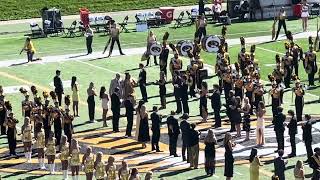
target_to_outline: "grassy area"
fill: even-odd
[[[190,5],[195,4],[196,1],[192,0],[169,0],[171,1],[163,0],[128,0],[116,1],[112,0],[108,1],[102,0],[36,0],[38,1],[28,0],[23,1],[17,0],[2,0],[0,4],[1,6],[5,7],[2,12],[0,16],[0,20],[25,19],[29,18],[40,17],[40,10],[45,7],[55,7],[60,9],[64,15],[78,14],[80,8],[85,7],[89,9],[92,13],[101,12],[122,11],[136,9],[141,9],[154,8],[166,6],[171,6]]]

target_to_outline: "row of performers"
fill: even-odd
[[[220,91],[224,90],[226,103],[228,102],[230,90],[234,90],[235,96],[239,96],[242,100],[244,96],[249,97],[249,103],[253,105],[253,107],[257,109],[260,101],[264,101],[264,94],[268,92],[264,88],[260,78],[260,70],[258,62],[255,59],[255,45],[251,46],[250,52],[245,52],[245,41],[243,37],[240,38],[242,48],[238,56],[238,62],[231,64],[229,55],[227,51],[227,47],[220,46],[219,51],[217,54],[217,59],[215,69],[216,73],[219,78]],[[292,91],[296,96],[295,101],[297,117],[300,122],[302,119],[303,103],[304,105],[303,97],[305,89],[305,86],[300,83],[298,76],[291,74],[294,67],[297,73],[298,69],[292,62],[292,57],[288,54],[294,49],[299,49],[299,53],[302,53],[301,48],[296,45],[294,45],[281,60],[279,55],[276,56],[277,65],[273,73],[268,76],[272,85],[272,87],[269,93],[272,98],[272,109],[273,115],[277,115],[277,107],[283,103],[283,99],[284,89],[290,87],[290,83],[292,79],[296,81],[295,86]],[[306,67],[314,66],[316,71],[316,58],[315,53],[310,47],[310,51],[305,53],[304,63]],[[313,70],[313,78],[315,73]],[[311,62],[315,63],[313,66]],[[253,112],[251,108],[251,114]]]

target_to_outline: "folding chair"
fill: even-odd
[[[44,32],[37,23],[32,22],[34,23],[30,23],[30,26],[31,34],[30,34],[32,38],[42,37],[46,37],[45,33]]]
[[[184,17],[184,11],[183,11],[179,14],[178,18],[174,19],[175,21],[174,28],[178,28],[182,26],[182,22]]]
[[[128,24],[128,18],[129,20],[128,14],[124,19],[122,23],[118,23],[118,25],[119,25],[121,30],[120,31],[121,33],[124,29],[125,33],[128,33],[129,32],[127,28],[126,27]]]
[[[71,37],[75,37],[76,36],[75,32],[76,34],[76,29],[77,21],[75,21],[77,20],[73,21],[69,28],[66,28],[67,32],[68,31],[66,35],[67,38],[68,36]]]

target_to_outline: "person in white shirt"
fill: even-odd
[[[309,13],[309,5],[307,4],[307,0],[303,0],[303,5],[301,11],[302,11],[301,14],[302,23],[303,31],[306,32],[307,30],[308,23]]]
[[[92,49],[93,35],[94,35],[93,31],[89,25],[87,27],[86,25],[86,30],[85,35],[86,39],[87,53],[87,54],[91,54],[92,53]]]
[[[216,18],[216,21],[219,17],[222,10],[222,8],[221,4],[216,1],[215,1],[212,7],[213,12],[215,20]]]

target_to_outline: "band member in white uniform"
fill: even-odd
[[[309,5],[307,4],[307,0],[303,0],[303,4],[301,12],[302,26],[304,32],[308,31],[307,30],[308,23],[309,13]]]

